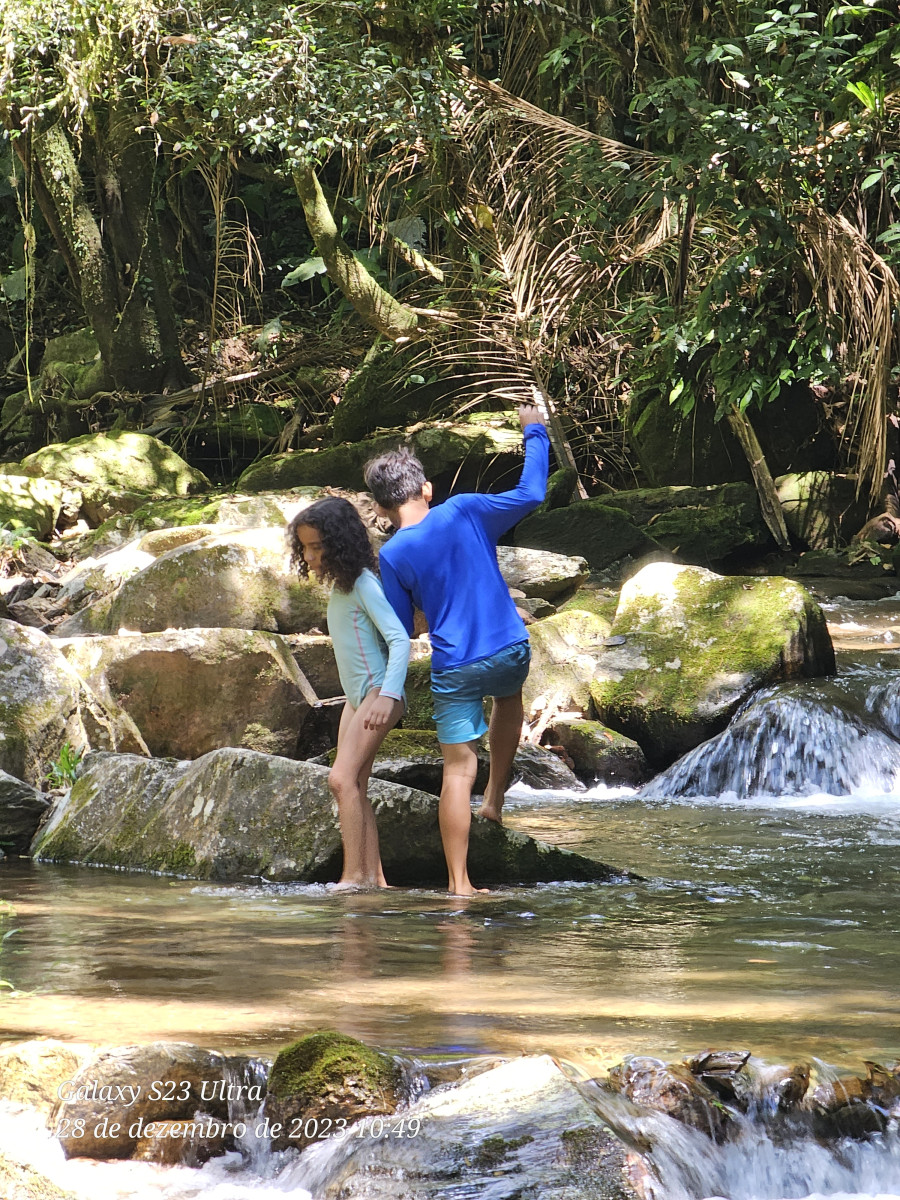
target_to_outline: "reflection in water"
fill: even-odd
[[[606,885],[566,884],[494,892],[465,901],[422,891],[332,895],[320,886],[215,886],[127,873],[9,862],[0,865],[0,898],[14,902],[16,932],[3,943],[0,974],[19,990],[0,1001],[0,1036],[19,1038],[36,1034],[109,1043],[175,1038],[266,1053],[314,1028],[333,1026],[373,1044],[412,1054],[554,1052],[571,1058],[590,1048],[606,1062],[628,1051],[674,1056],[710,1045],[743,1045],[766,1057],[801,1053],[855,1065],[861,1057],[884,1059],[900,1052],[895,1022],[900,976],[899,800],[895,797],[836,802],[820,798],[750,804],[642,802],[600,792],[589,797],[515,796],[509,800],[509,824],[641,873],[648,881]]]

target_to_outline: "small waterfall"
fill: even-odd
[[[649,783],[638,795],[644,799],[711,797],[729,793],[741,798],[760,796],[851,795],[859,792],[885,794],[900,789],[900,742],[875,724],[872,716],[853,710],[848,696],[819,685],[788,685],[762,690],[740,711],[726,730],[691,751]],[[890,690],[897,727],[900,732],[900,685],[883,685]],[[878,687],[871,689],[865,705],[884,719],[885,708],[877,698]]]
[[[881,1135],[857,1140],[846,1138],[827,1144],[813,1137],[809,1123],[765,1120],[758,1114],[733,1114],[730,1136],[722,1144],[666,1115],[642,1109],[624,1097],[606,1090],[593,1080],[569,1078],[600,1118],[642,1159],[649,1173],[642,1188],[647,1200],[700,1200],[711,1197],[733,1200],[796,1200],[816,1196],[900,1197],[900,1133],[894,1120]]]

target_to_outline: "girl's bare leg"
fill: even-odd
[[[394,701],[390,721],[377,729],[365,728],[365,719],[379,693],[376,689],[366,697],[358,709],[345,705],[340,724],[336,759],[329,776],[329,785],[337,803],[344,853],[344,864],[340,884],[361,887],[385,887],[374,814],[366,794],[369,776],[377,752],[388,731],[397,723],[404,709],[400,701]]]

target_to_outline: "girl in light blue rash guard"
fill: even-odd
[[[367,795],[368,779],[378,748],[404,712],[403,689],[409,658],[410,639],[387,600],[375,571],[376,561],[365,526],[352,503],[339,497],[326,497],[303,510],[289,523],[287,533],[292,562],[303,577],[311,571],[320,580],[333,584],[327,608],[328,625],[340,678],[347,700],[341,716],[336,759],[329,775],[329,785],[337,803],[344,851],[343,869],[338,888],[387,887],[382,868],[375,817]]]

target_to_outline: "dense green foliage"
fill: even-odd
[[[317,312],[347,321],[339,290],[375,282],[418,319],[416,353],[398,355],[394,385],[419,415],[444,376],[464,377],[456,402],[482,404],[543,391],[566,413],[581,472],[599,484],[629,474],[621,417],[628,404],[664,394],[687,419],[699,404],[721,415],[782,403],[789,387],[811,387],[847,465],[877,482],[883,469],[885,415],[896,404],[900,246],[900,35],[896,15],[880,4],[626,3],[424,0],[394,8],[375,2],[305,5],[197,0],[167,10],[148,0],[8,0],[0,14],[0,115],[8,146],[0,197],[0,227],[11,247],[0,260],[5,318],[20,344],[64,266],[89,322],[114,331],[99,343],[114,385],[144,390],[174,363],[166,331],[200,311],[209,333],[205,350],[189,347],[181,324],[181,351],[205,378],[218,370],[213,349],[249,322]],[[366,271],[349,285],[308,233],[292,180],[298,169],[319,171],[343,234]],[[140,298],[141,354],[114,339]],[[83,223],[69,225],[54,170],[62,171]],[[128,156],[145,183],[129,189],[123,164]],[[150,250],[158,239],[162,258],[153,270]],[[165,313],[164,291],[174,295],[174,316]]]

